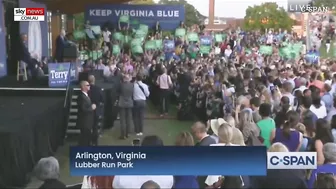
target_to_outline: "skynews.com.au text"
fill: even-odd
[[[14,8],[14,21],[45,21],[45,9],[43,8]]]

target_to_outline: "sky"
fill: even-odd
[[[283,8],[287,7],[287,0],[215,0],[215,17],[229,17],[240,18],[244,18],[245,14],[245,10],[250,6],[259,5],[265,2],[275,2],[280,6],[285,7]],[[189,3],[193,5],[202,15],[207,16],[208,16],[209,12],[209,5],[208,0],[187,0],[188,2]]]

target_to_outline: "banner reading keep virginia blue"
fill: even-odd
[[[235,146],[233,147],[228,146],[222,147],[215,146],[211,147],[177,147],[173,146],[159,147],[137,147],[115,146],[110,146],[106,147],[70,147],[70,171],[72,176],[81,176],[85,175],[98,176],[121,175],[228,175],[249,175],[262,176],[266,175],[267,167],[267,151],[264,146],[252,147]]]
[[[0,0],[0,77],[6,76],[7,74],[7,68],[6,43],[5,36],[6,36],[4,16],[5,12],[4,9],[3,4]]]
[[[107,22],[110,22],[114,24],[117,24],[121,15],[130,15],[130,24],[135,23],[145,24],[151,27],[155,26],[156,22],[159,22],[162,29],[165,30],[175,30],[179,26],[180,22],[184,22],[185,18],[185,10],[183,5],[138,5],[116,4],[103,4],[99,5],[92,5],[87,7],[85,13],[85,19],[89,21],[91,25],[101,25]]]

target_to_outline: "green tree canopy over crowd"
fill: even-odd
[[[291,19],[288,14],[284,8],[280,7],[275,3],[264,3],[260,5],[256,5],[252,7],[251,6],[246,9],[246,15],[244,19],[244,28],[247,30],[258,30],[265,31],[265,29],[269,29],[271,28],[276,30],[279,29],[283,29],[290,30],[294,24],[294,20]]]

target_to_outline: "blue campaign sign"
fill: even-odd
[[[173,40],[166,40],[162,43],[164,43],[164,51],[167,52],[171,52],[175,50],[175,44]]]
[[[70,79],[70,74],[71,70],[70,68],[71,64],[69,63],[50,63],[49,62],[48,67],[49,86],[49,87],[53,88],[62,87],[66,87]]]
[[[206,46],[207,46],[211,45],[212,41],[212,37],[210,36],[201,36],[200,39],[200,44]]]
[[[314,64],[318,63],[319,57],[320,56],[316,53],[311,53],[313,52],[309,53],[308,53],[305,58],[307,59],[305,60],[309,63],[314,63]]]
[[[185,10],[183,5],[139,5],[117,4],[107,4],[103,5],[98,5],[91,5],[86,7],[85,14],[85,19],[89,21],[91,25],[101,25],[108,22],[115,24],[117,24],[121,15],[126,15],[130,16],[130,24],[132,25],[145,24],[153,28],[158,21],[162,29],[165,30],[174,30],[179,26],[180,22],[184,22],[185,18]]]

